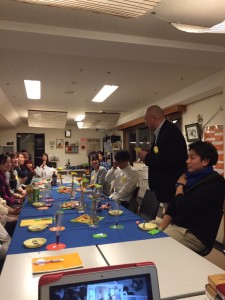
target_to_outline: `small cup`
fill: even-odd
[[[33,201],[33,187],[31,185],[27,185],[29,186],[26,186],[27,199],[28,203],[32,203]]]

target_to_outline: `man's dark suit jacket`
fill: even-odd
[[[175,194],[175,185],[177,181],[181,174],[185,172],[186,168],[187,152],[187,146],[183,135],[181,132],[174,124],[167,120],[165,120],[159,132],[156,143],[151,146],[150,153],[147,154],[145,158],[145,163],[149,168],[148,172],[149,180],[149,188],[156,193],[157,198],[159,202],[167,203],[171,201]]]

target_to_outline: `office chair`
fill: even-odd
[[[132,194],[132,195],[129,202],[128,209],[134,213],[137,214],[138,212],[139,204],[137,200],[137,195],[140,188],[138,187],[136,187]]]
[[[150,221],[155,219],[157,215],[160,203],[158,201],[154,192],[148,189],[147,189],[142,200],[139,210],[138,215],[144,219],[146,221]]]
[[[216,221],[218,221],[214,229],[214,238],[213,242],[210,246],[206,247],[202,250],[197,252],[196,253],[203,257],[208,255],[212,250],[213,249],[216,238],[220,225],[224,212],[223,210],[221,213],[220,219],[219,217],[218,220]]]

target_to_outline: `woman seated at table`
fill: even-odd
[[[38,167],[43,168],[43,170],[45,166],[50,167],[51,167],[51,163],[49,161],[48,155],[47,153],[43,153],[40,161],[38,165]]]
[[[98,151],[97,153],[99,158],[100,166],[102,166],[108,171],[111,167],[111,165],[107,162],[105,161],[104,154],[102,151]]]
[[[214,243],[219,226],[223,210],[225,186],[224,178],[215,171],[214,171],[212,166],[216,164],[218,159],[218,154],[216,149],[211,143],[199,141],[189,145],[189,154],[186,162],[188,171],[179,178],[176,185],[176,193],[174,199],[169,205],[161,222],[154,221],[154,223],[158,223],[159,230],[163,231],[176,240],[194,251],[199,252],[207,248],[211,249]]]
[[[0,197],[6,200],[7,205],[11,207],[15,205],[22,204],[22,199],[17,199],[12,196],[9,186],[6,181],[6,172],[11,170],[12,164],[12,162],[10,157],[11,156],[2,154],[1,156],[0,154]]]
[[[10,154],[12,165],[11,170],[6,172],[6,180],[7,184],[9,184],[11,194],[14,198],[24,200],[26,196],[26,190],[22,188],[22,186],[18,179],[18,174],[16,169],[18,166],[18,157],[13,153]]]
[[[90,182],[90,184],[98,184],[102,186],[103,187],[99,189],[99,193],[101,194],[104,193],[105,195],[109,195],[109,189],[110,191],[109,185],[105,180],[106,175],[107,171],[104,167],[100,166],[99,156],[98,156],[97,152],[90,152],[88,156],[89,160],[89,164],[92,166],[93,170],[91,173]]]
[[[33,176],[34,171],[33,170],[32,164],[27,161],[25,164],[25,157],[23,153],[21,152],[20,151],[17,155],[18,159],[18,167],[16,167],[16,168],[18,175],[20,183],[23,184],[27,185],[31,183]]]

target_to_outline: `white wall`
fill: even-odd
[[[219,107],[225,107],[224,102],[225,104],[225,98],[224,94],[220,94],[191,104],[187,105],[187,107],[186,112],[183,113],[182,118],[183,122],[183,126],[186,125],[189,124],[196,123],[198,122],[197,117],[198,114],[201,114],[203,118],[203,126],[207,123],[208,126],[213,125],[225,125],[224,122],[225,120],[224,115],[224,111],[219,109],[221,108]],[[183,127],[183,131],[183,132],[185,136],[185,131],[184,127]]]
[[[80,138],[100,138],[101,144],[101,148],[97,150],[103,150],[103,138],[106,134],[109,135],[115,134],[116,135],[122,135],[122,133],[117,131],[94,130],[84,129],[78,129],[74,126],[69,127],[65,128],[71,130],[71,138],[65,138],[65,130],[63,129],[49,129],[31,128],[26,125],[22,125],[15,129],[0,130],[0,145],[6,145],[7,142],[14,142],[14,145],[16,146],[16,139],[17,133],[41,133],[45,134],[45,151],[50,157],[54,155],[59,158],[58,166],[64,166],[69,158],[70,160],[70,165],[77,165],[88,162],[87,151],[81,151],[77,154],[69,154],[65,153],[65,147],[62,149],[57,149],[54,145],[54,150],[50,149],[50,142],[52,141],[56,142],[56,139],[64,139],[64,145],[66,140],[70,143],[80,142]],[[15,146],[15,150],[18,149]]]

